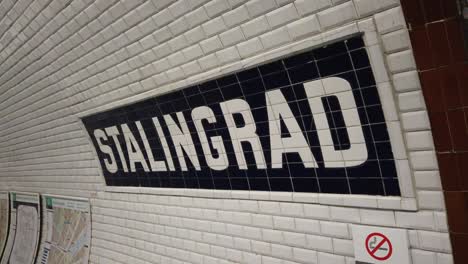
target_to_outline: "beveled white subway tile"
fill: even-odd
[[[296,0],[294,3],[300,15],[304,17],[309,14],[318,12],[318,11],[331,6],[332,4],[331,0],[320,0],[314,1],[300,0]]]
[[[317,15],[321,25],[325,29],[329,29],[329,28],[338,26],[354,20],[357,16],[355,8],[353,2],[349,1],[347,2],[330,8],[320,12]]]

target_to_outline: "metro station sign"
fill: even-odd
[[[308,51],[229,75],[116,109],[82,118],[95,148],[107,185],[114,186],[143,186],[150,187],[312,192],[358,194],[400,195],[395,164],[383,111],[367,53],[362,38],[358,36],[317,49]]]

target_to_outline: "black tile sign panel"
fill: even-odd
[[[400,195],[395,163],[381,104],[367,53],[361,35],[349,39],[230,75],[113,110],[85,117],[83,121],[97,151],[107,186],[144,186],[151,187],[306,192],[354,194]]]

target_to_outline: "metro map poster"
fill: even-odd
[[[46,223],[45,238],[41,248],[41,253],[40,257],[37,261],[38,264],[64,264],[71,263],[75,264],[82,263],[88,263],[90,243],[91,224],[90,221],[90,208],[89,201],[85,199],[74,198],[55,196],[43,195],[43,202],[45,206],[44,216]]]

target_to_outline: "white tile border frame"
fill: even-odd
[[[170,188],[135,187],[106,186],[102,173],[102,169],[92,142],[87,132],[85,133],[100,168],[99,172],[104,191],[120,193],[132,193],[209,198],[240,199],[296,202],[328,205],[395,210],[416,211],[418,208],[412,170],[409,165],[406,145],[403,139],[403,132],[401,128],[400,120],[395,101],[395,92],[386,66],[382,44],[379,34],[372,17],[361,20],[357,20],[340,27],[291,43],[255,56],[228,64],[187,78],[173,83],[120,100],[110,104],[100,106],[77,114],[77,119],[140,101],[192,85],[232,73],[300,52],[320,47],[356,34],[362,33],[378,89],[386,122],[391,139],[391,143],[395,158],[401,196],[389,196],[342,194],[250,191]],[[390,92],[385,99],[382,93],[386,89],[386,93]],[[83,130],[86,131],[83,123],[79,120]]]

